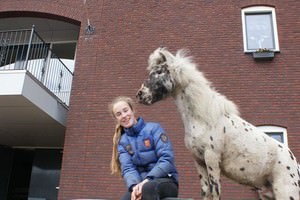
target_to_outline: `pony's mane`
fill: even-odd
[[[205,77],[202,72],[198,70],[197,64],[193,61],[193,57],[189,55],[189,50],[183,49],[177,51],[176,55],[171,63],[169,63],[174,72],[174,77],[176,81],[181,87],[179,91],[183,89],[185,94],[190,97],[190,102],[190,106],[196,110],[200,110],[199,114],[200,113],[209,120],[216,120],[220,115],[229,114],[233,114],[240,115],[236,105],[234,103],[218,92],[213,88],[211,83]]]
[[[190,84],[191,80],[193,82],[200,82],[204,84],[211,85],[211,83],[204,77],[203,73],[198,70],[197,65],[194,61],[192,56],[190,56],[190,51],[186,49],[182,49],[178,50],[171,66],[174,66],[175,71],[178,76],[176,77],[180,79],[179,83],[183,85]]]

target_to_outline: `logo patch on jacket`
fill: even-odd
[[[126,151],[130,154],[133,154],[133,151],[131,145],[128,144],[126,147]]]
[[[151,144],[150,139],[145,139],[144,142],[145,147],[148,148],[152,145]]]
[[[160,139],[161,137],[161,139],[165,144],[168,140],[168,136],[167,138],[166,134],[161,134]]]

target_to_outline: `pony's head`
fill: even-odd
[[[173,78],[172,79],[171,67],[174,57],[171,53],[166,50],[166,48],[158,48],[149,56],[148,65],[149,76],[147,80],[145,80],[141,87],[138,91],[136,97],[138,98],[139,102],[148,105],[152,104],[170,95],[175,87],[175,82]]]

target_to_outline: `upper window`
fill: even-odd
[[[288,145],[287,136],[287,130],[284,128],[276,126],[259,126],[257,127],[271,137],[275,139],[284,144]]]
[[[271,7],[260,6],[250,7],[242,9],[243,38],[244,42],[244,52],[251,52],[255,51],[259,49],[269,49],[275,51],[279,51],[278,37],[276,20],[275,9]]]

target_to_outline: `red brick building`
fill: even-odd
[[[174,53],[182,47],[190,50],[201,70],[216,88],[239,106],[242,117],[256,126],[260,126],[270,134],[288,145],[300,160],[300,111],[299,106],[300,92],[300,15],[300,1],[295,0],[279,1],[270,0],[220,1],[205,0],[201,1],[107,1],[85,0],[12,0],[0,2],[0,44],[3,51],[21,45],[17,42],[10,44],[13,38],[7,39],[1,33],[26,28],[30,30],[33,24],[37,33],[44,39],[44,43],[57,54],[59,58],[73,61],[75,65],[70,99],[64,100],[52,94],[51,86],[42,87],[38,78],[32,80],[47,97],[43,100],[38,90],[32,89],[25,94],[19,95],[28,99],[38,96],[31,103],[26,112],[20,109],[28,101],[24,98],[20,104],[11,104],[18,101],[16,94],[2,92],[8,87],[0,87],[0,118],[2,122],[0,126],[0,153],[6,164],[1,168],[0,199],[28,199],[32,198],[65,200],[79,198],[102,199],[118,199],[126,189],[122,179],[111,175],[109,165],[111,156],[114,122],[107,110],[107,106],[112,99],[119,95],[127,95],[133,98],[147,74],[146,70],[148,56],[153,50],[162,45]],[[148,121],[160,122],[170,137],[174,147],[180,182],[180,197],[200,198],[200,185],[192,159],[183,143],[184,133],[183,126],[172,98],[150,106],[137,105],[138,113]],[[249,187],[239,185],[223,177],[222,186],[222,199],[228,200],[239,199],[257,199],[257,193]],[[18,59],[27,57],[23,54],[5,64],[10,53],[5,53],[0,59],[0,85],[9,83],[4,81],[12,70],[11,65],[16,64]],[[255,58],[255,50],[262,48],[271,49],[274,54],[263,59]],[[17,168],[18,161],[27,166],[25,172]],[[60,70],[60,80],[65,77]],[[53,180],[50,185],[43,183]],[[22,44],[24,48],[28,50],[28,46]],[[60,81],[58,88],[61,93]],[[55,102],[50,101],[53,97]]]

